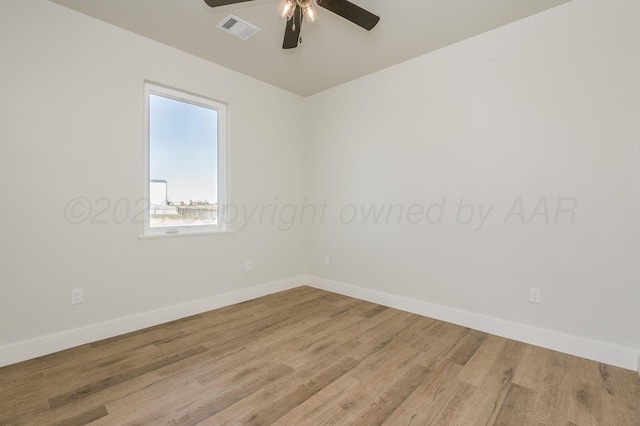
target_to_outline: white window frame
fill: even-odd
[[[227,162],[228,142],[227,138],[228,132],[228,104],[202,96],[150,82],[144,81],[144,144],[145,148],[144,155],[144,198],[146,202],[146,208],[144,216],[144,233],[139,238],[155,238],[207,235],[233,232],[228,228],[224,215],[224,210],[229,203],[228,194],[228,177]],[[201,224],[173,227],[150,227],[150,184],[151,180],[150,171],[150,98],[152,94],[195,105],[217,111],[218,122],[217,149],[217,194],[218,216],[217,224],[205,225]]]

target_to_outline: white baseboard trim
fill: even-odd
[[[253,299],[297,287],[304,284],[317,288],[440,320],[500,336],[596,361],[640,372],[640,363],[637,350],[549,330],[534,327],[400,296],[312,276],[299,276],[263,284],[194,301],[162,308],[62,332],[32,339],[0,347],[0,367],[31,359],[80,345],[108,338]]]
[[[634,371],[639,370],[637,350],[612,344],[522,324],[461,310],[382,292],[313,276],[306,276],[306,285],[390,307],[455,324],[518,341],[527,343]]]
[[[58,333],[44,336],[0,347],[0,367],[31,359],[81,345],[112,337],[212,310],[301,286],[306,279],[303,275],[282,280],[263,284],[213,296],[206,298],[141,313]]]

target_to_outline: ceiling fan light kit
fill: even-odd
[[[303,9],[304,16],[304,20],[307,22],[312,23],[316,22],[319,18],[319,15],[317,9],[313,3],[312,1],[309,6]]]
[[[319,19],[319,16],[316,4],[342,17],[367,30],[371,30],[378,22],[380,18],[372,13],[346,0],[280,0],[277,7],[277,11],[280,16],[287,20],[283,45],[283,49],[289,49],[297,47],[300,40],[300,33],[302,22],[313,23]],[[253,0],[204,0],[207,5],[211,7],[216,7]]]
[[[280,0],[277,9],[280,17],[287,20],[291,19],[295,10],[296,3],[295,0]]]

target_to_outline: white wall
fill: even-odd
[[[523,325],[523,330],[543,330],[609,348],[622,348],[624,365],[635,367],[635,352],[640,346],[638,242],[638,214],[640,118],[640,3],[633,0],[575,0],[570,3],[311,97],[307,105],[309,190],[314,201],[329,203],[324,226],[317,221],[308,228],[307,270],[312,282],[355,286],[365,295],[380,292],[450,309],[451,317],[486,318]],[[388,225],[384,214],[377,224],[352,219],[353,205],[380,208],[391,203],[398,204]],[[412,203],[427,207],[440,204],[447,198],[441,222],[434,207],[430,224],[406,214]],[[531,223],[522,224],[519,216],[507,214],[521,198],[528,222],[541,198],[547,202],[550,223],[546,223],[542,202]],[[577,202],[574,224],[568,211],[561,212],[555,224],[555,210],[560,196],[567,211]],[[529,287],[540,287],[544,303],[537,305],[528,302]],[[478,206],[489,212],[484,226],[479,225]],[[471,207],[460,209],[462,199],[476,209],[470,223]],[[397,214],[403,207],[405,216],[397,224]],[[323,265],[323,256],[330,255],[331,265]]]
[[[267,218],[260,223],[255,218],[247,228],[239,221],[233,235],[139,241],[143,224],[132,223],[133,213],[141,211],[143,192],[143,81],[147,79],[230,103],[230,191],[232,204],[251,207],[265,203],[299,202],[303,196],[302,169],[303,145],[300,139],[304,102],[302,98],[112,26],[44,0],[3,0],[0,4],[0,180],[2,235],[0,239],[0,344],[0,365],[35,353],[11,352],[14,344],[63,332],[37,347],[21,346],[25,351],[48,351],[126,330],[216,304],[215,296],[250,289],[257,285],[285,280],[293,285],[304,271],[302,225],[285,232]],[[92,217],[110,201],[111,207],[99,217],[105,224],[73,224],[65,219],[65,206],[76,197],[86,197],[93,205]],[[71,306],[70,295],[73,288],[84,288],[84,304]],[[113,223],[114,206],[120,198],[131,202],[132,213],[127,216],[123,200],[115,218],[123,224]],[[247,260],[253,261],[253,272],[247,274],[243,269]],[[289,128],[279,126],[282,116],[289,117]],[[161,311],[186,302],[184,309]],[[101,328],[90,327],[112,320]],[[74,334],[70,330],[89,327]]]

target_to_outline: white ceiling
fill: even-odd
[[[203,0],[50,0],[86,14],[303,96],[307,96],[429,52],[564,3],[571,0],[351,0],[357,4],[382,18],[377,26],[369,32],[319,6],[320,20],[315,24],[302,26],[302,44],[291,50],[282,50],[282,45],[285,23],[276,13],[277,0],[257,0],[214,8],[208,7]],[[216,25],[230,13],[262,29],[253,38],[243,41],[217,29]]]

